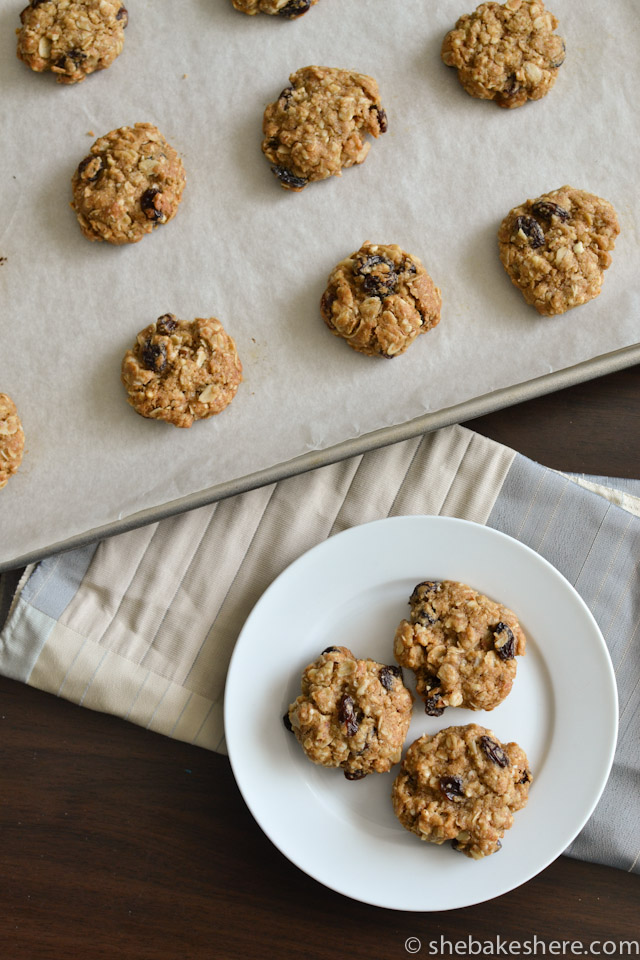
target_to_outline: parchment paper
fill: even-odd
[[[635,0],[551,2],[567,45],[567,59],[549,96],[511,112],[469,97],[438,57],[443,35],[472,4],[454,0],[322,0],[297,22],[241,15],[225,0],[127,0],[130,20],[123,53],[109,69],[69,88],[32,72],[15,58],[15,30],[23,0],[0,0],[0,258],[0,390],[13,396],[22,417],[28,445],[22,468],[0,494],[0,562],[132,514],[341,441],[596,357],[640,340],[640,287],[638,273],[640,25]],[[556,318],[540,318],[513,287],[498,260],[496,232],[502,218],[513,205],[566,183],[597,193],[615,204],[623,229],[599,299]],[[260,150],[262,113],[298,68],[312,63],[356,69],[378,79],[390,131],[375,142],[364,164],[295,195],[281,190]],[[130,247],[90,244],[81,234],[69,204],[71,174],[98,135],[136,121],[155,122],[183,157],[189,181],[176,219]],[[143,419],[126,404],[119,363],[139,330],[167,310],[185,318],[216,315],[236,340],[246,376],[232,405],[221,415],[185,430]],[[331,335],[319,317],[319,301],[332,266],[366,241],[397,243],[423,260],[443,294],[442,323],[392,362],[362,357]]]

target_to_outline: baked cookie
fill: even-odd
[[[58,83],[71,84],[83,81],[87,75],[110,66],[123,49],[125,28],[128,22],[128,12],[120,0],[33,0],[20,14],[22,25],[18,32],[17,56],[35,72],[51,71],[56,74]]]
[[[513,823],[513,813],[526,805],[532,776],[525,753],[517,743],[501,744],[492,731],[474,724],[463,726],[450,726],[433,736],[425,735],[410,745],[392,789],[392,802],[395,813],[403,826],[423,840],[440,844],[450,839],[455,849],[476,860],[500,850],[501,839]]]
[[[285,19],[293,20],[305,14],[318,0],[232,0],[233,8],[249,15],[255,15],[259,13],[278,16]]]
[[[542,0],[508,0],[503,4],[489,2],[481,4],[474,13],[462,16],[444,39],[441,54],[444,63],[458,70],[458,77],[464,89],[473,97],[494,100],[500,107],[511,108],[518,107],[530,100],[538,100],[547,94],[555,82],[558,70],[565,58],[564,40],[553,32],[559,24],[557,18],[545,8]]]
[[[611,254],[620,228],[615,210],[609,202],[587,192],[565,186],[533,200],[529,200],[510,211],[501,224],[498,235],[500,258],[513,283],[520,289],[526,301],[534,306],[540,314],[550,316],[563,313],[573,307],[586,303],[600,294],[604,270],[610,266]]]
[[[183,164],[174,148],[169,145],[159,130],[151,123],[137,123],[132,127],[121,127],[96,140],[87,156],[80,163],[72,178],[73,204],[83,235],[92,241],[105,241],[117,245],[137,242],[156,227],[171,220],[177,212],[186,180]]]
[[[233,400],[242,379],[242,367],[234,341],[216,318],[198,318],[190,322],[177,319],[173,314],[166,314],[140,332],[133,349],[126,352],[122,364],[122,380],[127,392],[128,401],[138,413],[145,417],[164,420],[179,427],[189,428],[196,419],[205,419],[220,413]]]
[[[436,326],[440,321],[441,294],[419,259],[405,252],[398,245],[379,245],[365,243],[361,248],[336,266],[329,277],[327,287],[321,299],[321,315],[331,332],[345,340],[353,349],[366,355],[392,358],[403,353],[418,336]]]
[[[347,647],[329,647],[305,669],[302,678],[302,693],[290,707],[284,718],[285,726],[294,733],[311,762],[325,766],[342,768],[347,779],[358,780],[373,772],[384,773],[400,760],[402,748],[410,724],[413,696],[404,686],[400,668],[382,664],[370,659],[358,660]]]
[[[286,190],[301,191],[308,183],[340,175],[343,168],[362,163],[369,152],[370,143],[363,140],[363,134],[370,133],[376,138],[388,128],[386,114],[380,103],[378,86],[374,78],[347,70],[309,65],[290,75],[290,86],[284,89],[277,100],[266,108],[264,115],[262,151],[273,165],[271,169]]]
[[[463,707],[474,710],[491,710],[504,700],[510,691],[516,674],[516,657],[525,654],[526,639],[514,613],[464,584],[453,581],[424,581],[416,586],[410,598],[411,616],[399,624],[394,636],[394,654],[399,664],[415,672],[418,695],[424,700],[426,713],[432,716],[440,716],[446,706]]]
[[[5,486],[9,479],[18,469],[22,461],[25,440],[22,425],[14,403],[8,395],[0,392],[0,490]]]

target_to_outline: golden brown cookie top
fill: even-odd
[[[473,13],[461,16],[452,30],[445,36],[441,53],[444,63],[457,69],[460,83],[472,97],[495,100],[500,107],[513,108],[521,106],[528,100],[538,100],[547,94],[555,82],[558,70],[565,58],[564,40],[553,32],[559,24],[557,18],[545,8],[542,0],[508,0],[503,4],[489,2],[481,4]]]
[[[125,28],[128,22],[128,13],[121,0],[33,0],[20,14],[22,27],[18,31],[17,56],[35,72],[52,71],[60,84],[71,84],[83,81],[87,75],[110,66],[123,49]]]
[[[290,85],[283,90],[278,99],[267,107],[264,114],[262,151],[273,165],[271,169],[285,189],[299,192],[310,182],[341,175],[342,169],[363,162],[370,148],[370,143],[362,138],[368,133],[376,137],[387,130],[386,113],[382,107],[377,83],[372,77],[352,71],[328,67],[308,66],[290,75]]]
[[[172,314],[165,314],[138,334],[134,348],[127,351],[122,361],[122,380],[127,392],[127,400],[141,416],[163,420],[176,426],[188,428],[198,419],[206,419],[219,413],[231,403],[242,379],[242,367],[234,341],[216,318],[197,318],[192,321],[179,320]]]

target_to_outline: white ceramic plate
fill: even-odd
[[[457,519],[419,516],[391,518],[356,527],[330,538],[298,559],[276,579],[253,609],[238,640],[230,666],[225,695],[226,738],[235,777],[252,814],[273,843],[298,867],[325,885],[352,898],[383,907],[403,910],[432,911],[463,907],[499,896],[528,880],[561,854],[589,818],[605,785],[613,759],[617,730],[617,694],[613,671],[604,640],[587,606],[561,574],[532,550],[493,529]],[[476,722],[493,730],[502,742],[515,740],[526,750],[534,776],[527,807],[517,813],[500,852],[476,863],[445,845],[426,844],[400,826],[393,813],[389,796],[395,772],[347,782],[341,770],[313,766],[282,722],[283,713],[299,693],[301,671],[329,645],[346,645],[359,657],[393,663],[392,642],[396,625],[408,612],[408,598],[415,584],[426,579],[459,579],[515,610],[527,637],[527,654],[520,661],[511,695],[491,713],[448,708],[441,718],[427,718],[417,700],[406,745],[421,735],[450,725]]]

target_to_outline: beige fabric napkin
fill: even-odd
[[[527,544],[554,564],[578,590],[598,621],[610,651],[619,686],[620,732],[612,774],[594,815],[566,853],[640,872],[640,757],[637,746],[640,739],[640,512],[636,498],[596,488],[591,480],[566,477],[457,425],[295,477],[41,562],[25,572],[0,638],[0,672],[93,709],[114,713],[146,728],[224,753],[223,694],[229,658],[247,615],[274,578],[304,551],[345,528],[387,516],[414,514],[443,514],[485,523]]]
[[[443,513],[485,523],[515,453],[461,427],[453,427],[335,464],[249,492],[49,560],[27,571],[0,643],[0,671],[86,707],[112,713],[151,729],[214,750],[224,751],[223,696],[226,671],[235,641],[250,610],[271,581],[304,551],[341,529],[390,515]]]

